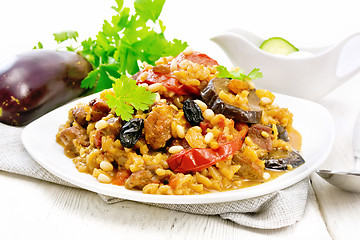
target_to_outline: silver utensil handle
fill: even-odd
[[[353,170],[349,172],[359,174],[360,172],[360,112],[358,112],[355,122],[353,134],[353,141],[354,157],[354,161],[355,161]]]
[[[354,130],[353,135],[353,139],[354,157],[356,158],[360,158],[360,111],[357,115],[355,122]]]

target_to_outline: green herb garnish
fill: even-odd
[[[106,100],[107,98],[107,103],[115,112],[123,120],[127,121],[131,119],[134,112],[134,109],[139,110],[145,110],[149,108],[149,105],[153,104],[156,97],[156,94],[146,90],[146,87],[138,86],[135,80],[126,76],[127,75],[122,75],[120,78],[116,79],[112,86],[115,93],[115,96],[109,93],[105,95]]]
[[[71,31],[71,30],[69,31],[65,31],[57,33],[54,33],[53,35],[55,39],[56,42],[59,43],[63,42],[69,39],[73,39],[73,40],[77,41],[78,35],[79,34],[75,31]]]
[[[159,17],[163,7],[165,0],[135,0],[134,4],[135,14],[130,14],[130,8],[124,6],[124,0],[115,0],[117,5],[112,7],[116,13],[112,18],[110,22],[105,20],[101,31],[98,32],[95,39],[89,38],[81,42],[81,46],[77,47],[69,46],[66,47],[68,51],[77,51],[89,61],[93,67],[93,71],[81,82],[81,87],[98,92],[104,89],[111,88],[113,82],[112,78],[119,78],[123,75],[129,74],[132,75],[139,71],[138,61],[145,62],[154,65],[156,60],[164,56],[175,56],[187,47],[187,43],[176,39],[169,41],[164,36],[165,27]],[[77,42],[78,34],[76,31],[64,31],[66,32],[55,33],[54,36],[57,43],[62,43],[68,40]],[[34,48],[43,48],[42,44],[38,43]]]
[[[263,75],[258,68],[254,68],[250,73],[246,75],[241,69],[234,71],[230,71],[225,67],[221,65],[220,64],[217,68],[218,72],[217,77],[222,78],[228,78],[242,80],[242,81],[249,80],[253,80],[258,79],[263,77]]]
[[[80,53],[93,65],[94,69],[92,73],[86,78],[82,82],[81,86],[85,88],[91,88],[95,87],[95,92],[111,87],[112,83],[110,76],[117,78],[125,74],[136,74],[139,70],[138,61],[145,61],[150,64],[154,64],[156,60],[163,56],[173,55],[174,56],[186,48],[187,44],[175,39],[171,42],[166,40],[164,35],[165,27],[160,19],[158,19],[163,7],[165,0],[137,0],[134,2],[135,14],[130,16],[130,9],[123,6],[123,0],[116,0],[118,6],[112,8],[118,13],[113,16],[111,22],[105,20],[102,29],[96,37],[96,40],[89,39],[81,43],[83,49]],[[154,28],[160,28],[160,33],[156,32]],[[153,26],[148,26],[152,23]]]

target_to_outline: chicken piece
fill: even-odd
[[[171,122],[173,121],[173,117],[175,110],[168,105],[164,104],[163,105],[157,106],[153,108],[148,117],[144,120],[145,137],[146,143],[150,145],[153,149],[157,149],[161,148],[165,146],[167,141],[172,137],[171,132]]]
[[[73,126],[66,128],[65,128],[58,133],[56,137],[57,142],[64,147],[65,154],[68,156],[73,157],[77,156],[78,154],[76,150],[75,141],[77,141],[80,145],[85,146],[89,146],[89,139],[87,133],[86,135],[86,130],[78,125],[73,125]]]
[[[97,99],[94,99],[89,102],[89,106],[91,106],[91,121],[95,122],[100,120],[100,119],[104,117],[109,113],[111,109],[110,108],[107,104],[105,100],[100,99],[96,98]]]
[[[254,124],[249,128],[248,135],[255,144],[257,144],[260,148],[264,149],[269,152],[272,150],[272,137],[271,139],[272,134],[272,130],[270,127],[259,124]]]
[[[152,182],[153,175],[150,170],[141,170],[131,174],[127,180],[125,182],[125,188],[129,189],[133,189],[133,188],[141,190],[144,187],[148,184]]]
[[[254,151],[248,148],[245,148],[243,152],[240,152],[234,155],[233,160],[235,163],[241,165],[241,167],[237,173],[247,179],[252,180],[263,180],[263,175],[265,166],[264,161],[263,161],[259,159]]]
[[[74,119],[78,124],[84,128],[86,128],[88,124],[88,122],[86,120],[87,112],[84,107],[80,106],[78,106],[71,110],[73,111],[71,112]]]

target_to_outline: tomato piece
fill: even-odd
[[[102,142],[102,135],[103,135],[101,131],[97,130],[94,136],[94,144],[96,148],[101,148]]]
[[[156,83],[160,83],[170,91],[174,92],[178,95],[190,95],[194,94],[198,95],[200,93],[200,89],[196,86],[183,85],[171,72],[154,70],[155,69],[146,69],[137,74],[137,83],[146,83],[149,85]],[[192,54],[186,55],[184,53],[180,53],[175,59],[178,64],[183,60],[186,59],[202,65],[207,66],[218,65],[218,62],[204,54],[197,52],[193,52]],[[147,72],[147,76],[145,80],[141,80],[140,77],[143,72]],[[170,62],[169,65],[170,68]]]
[[[150,85],[159,82],[169,90],[174,92],[179,95],[196,94],[200,93],[198,88],[194,86],[190,86],[181,84],[179,80],[176,78],[170,73],[164,74],[160,73],[156,73],[152,70],[149,70],[148,75],[148,76],[144,82]]]
[[[175,175],[171,177],[168,184],[172,189],[175,189],[177,185],[180,178],[176,175]]]
[[[210,124],[211,123],[207,122],[202,121],[199,125],[202,130],[202,134],[205,135],[207,134],[207,131],[206,131]]]
[[[183,150],[180,152],[171,156],[167,161],[171,170],[175,172],[179,172],[184,173],[192,171],[199,171],[208,167],[235,154],[238,150],[239,151],[242,145],[249,128],[246,124],[241,125],[237,125],[237,129],[240,130],[234,137],[234,140],[230,141],[219,146],[216,150],[209,148],[194,148],[186,150]]]
[[[112,184],[122,186],[124,186],[126,179],[130,176],[131,172],[127,170],[118,170],[114,177],[114,181],[113,179]]]
[[[198,64],[203,65],[206,67],[215,65],[219,65],[217,61],[211,58],[205,54],[193,51],[191,54],[185,55],[184,53],[180,53],[175,59],[179,64],[182,60],[186,59],[193,62]]]

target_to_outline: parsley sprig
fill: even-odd
[[[122,75],[120,78],[116,79],[114,84],[112,85],[115,95],[108,93],[105,96],[108,104],[115,112],[119,116],[124,120],[127,121],[131,119],[134,113],[134,109],[139,110],[145,110],[149,108],[149,105],[153,104],[156,97],[156,94],[146,90],[146,87],[136,85],[136,81],[131,78],[127,77],[126,75]]]
[[[134,2],[135,14],[130,15],[130,8],[123,6],[123,0],[116,0],[117,6],[112,8],[116,11],[110,22],[105,20],[101,31],[97,35],[95,40],[89,39],[81,43],[83,49],[81,52],[94,67],[93,72],[86,78],[82,82],[81,86],[85,88],[91,88],[95,87],[95,92],[111,87],[113,83],[110,76],[117,78],[127,73],[131,75],[139,71],[138,61],[145,61],[150,64],[154,64],[156,60],[163,56],[173,55],[174,56],[186,48],[187,44],[175,39],[172,41],[167,41],[164,35],[165,27],[162,21],[158,19],[162,10],[165,0],[137,0]],[[160,32],[155,31],[156,28],[160,28]]]
[[[115,12],[110,21],[105,20],[102,27],[102,30],[98,32],[95,39],[91,38],[82,41],[80,47],[66,46],[67,51],[77,51],[89,61],[93,67],[93,71],[81,82],[81,87],[98,92],[104,89],[111,88],[113,83],[113,78],[117,79],[124,75],[128,74],[133,75],[139,71],[138,61],[148,63],[154,65],[156,60],[164,56],[175,56],[187,47],[187,43],[176,39],[170,41],[166,40],[164,33],[166,28],[161,20],[159,19],[165,0],[135,0],[134,5],[135,13],[131,15],[129,7],[124,7],[124,0],[115,0],[117,6],[112,7]],[[77,42],[78,34],[76,31],[64,31],[66,32],[55,33],[54,36],[57,43],[62,43],[66,41],[73,41]],[[43,48],[43,45],[39,42],[35,48]]]
[[[242,81],[249,80],[253,80],[258,79],[263,77],[263,75],[258,68],[254,68],[250,73],[246,75],[243,70],[239,69],[240,70],[230,71],[225,67],[221,65],[220,64],[217,68],[218,72],[217,77],[222,78],[228,78],[242,80]]]

